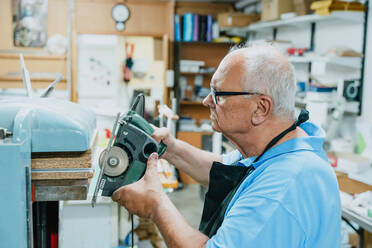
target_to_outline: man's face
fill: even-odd
[[[212,124],[213,130],[224,133],[226,135],[247,131],[251,124],[251,112],[254,102],[242,95],[236,96],[227,96],[219,97],[217,104],[213,102],[212,94],[209,94],[203,101],[204,105],[210,108]],[[245,91],[242,86],[241,82],[243,81],[244,71],[243,67],[239,61],[233,61],[227,56],[221,63],[212,78],[211,83],[211,87],[216,91],[227,91],[238,92]]]

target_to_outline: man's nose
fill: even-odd
[[[214,106],[214,103],[212,97],[212,93],[209,93],[203,100],[203,102],[202,102],[204,106],[211,108],[215,107]]]

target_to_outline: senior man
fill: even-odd
[[[337,181],[322,148],[324,137],[323,131],[307,120],[306,112],[302,112],[298,119],[294,119],[295,90],[296,86],[293,66],[289,63],[284,55],[271,46],[257,46],[246,48],[240,48],[228,54],[221,62],[211,81],[211,92],[202,102],[210,108],[213,129],[224,134],[235,146],[237,150],[229,154],[222,156],[201,150],[171,136],[165,128],[157,129],[153,136],[158,141],[167,144],[167,150],[163,157],[201,183],[209,186],[204,205],[202,220],[198,231],[188,224],[163,191],[156,172],[157,154],[152,154],[148,161],[147,170],[143,178],[136,183],[120,188],[113,194],[112,198],[131,212],[140,216],[151,218],[159,228],[168,247],[340,247],[340,235],[341,209]]]

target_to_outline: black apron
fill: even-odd
[[[205,197],[203,212],[199,229],[202,232],[210,238],[217,232],[223,221],[225,213],[229,204],[240,185],[244,180],[254,169],[253,165],[247,166],[235,166],[227,165],[217,162],[213,162],[210,172],[209,189]],[[303,109],[294,124],[274,138],[266,147],[264,151],[257,157],[253,163],[257,162],[265,152],[273,146],[283,137],[288,133],[294,130],[302,123],[308,120],[308,111]]]

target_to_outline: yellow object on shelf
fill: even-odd
[[[333,1],[335,0],[327,0],[323,1],[317,1],[312,3],[311,5],[311,9],[315,11],[316,14],[324,16],[331,15],[329,14],[333,11],[365,11],[365,6],[359,2]]]

